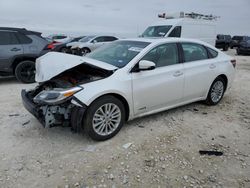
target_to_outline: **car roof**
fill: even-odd
[[[40,37],[41,33],[40,32],[32,31],[28,30],[24,28],[20,28],[8,27],[0,27],[0,30],[5,31],[13,31],[22,33],[26,35],[31,35],[32,34],[39,35]]]
[[[191,42],[203,44],[208,45],[210,45],[202,41],[196,39],[180,38],[170,37],[172,38],[168,37],[164,37],[160,38],[159,37],[151,38],[147,38],[142,37],[138,38],[134,38],[122,39],[120,40],[127,41],[138,41],[143,42],[154,43],[171,42]]]

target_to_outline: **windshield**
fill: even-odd
[[[101,61],[115,66],[121,68],[127,65],[134,57],[140,53],[140,51],[150,44],[151,43],[146,42],[136,41],[116,41],[101,47],[86,56],[100,61]]]
[[[87,42],[93,39],[95,36],[87,36],[79,40],[79,42]]]
[[[164,37],[168,32],[172,26],[170,25],[165,25],[163,26],[151,26],[146,29],[142,35],[142,37]]]
[[[71,42],[77,42],[82,39],[86,37],[76,37],[78,38],[73,38]]]

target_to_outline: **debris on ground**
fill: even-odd
[[[93,152],[95,151],[96,147],[97,146],[92,145],[88,145],[88,146],[80,150],[80,151]]]
[[[123,145],[124,150],[125,149],[128,149],[132,144],[133,143],[127,143]]]
[[[30,123],[30,120],[27,121],[21,124],[24,126]]]
[[[200,155],[209,155],[222,156],[223,154],[224,153],[219,151],[215,151],[209,150],[211,151],[207,150],[201,150],[199,151]]]
[[[144,128],[144,126],[142,125],[137,126],[140,128]]]
[[[198,112],[199,110],[197,108],[193,108],[193,111]]]
[[[15,114],[9,114],[9,117],[16,117],[21,115],[17,113]]]

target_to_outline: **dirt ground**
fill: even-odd
[[[45,188],[56,187],[60,188],[83,187],[176,187],[225,187],[229,188],[244,187],[250,187],[250,96],[250,56],[235,56],[237,63],[237,74],[232,89],[228,91],[219,105],[210,107],[199,103],[195,103],[139,119],[126,123],[118,135],[106,142],[96,142],[91,140],[85,135],[76,134],[71,132],[70,128],[57,127],[45,130],[38,121],[23,108],[20,95],[21,88],[33,88],[34,84],[27,85],[18,83],[14,78],[0,78],[0,188],[7,188],[31,188]],[[224,152],[222,156],[214,156],[200,155],[198,150],[215,150]],[[229,54],[234,55],[236,50],[229,50]]]

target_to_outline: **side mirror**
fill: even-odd
[[[139,63],[139,71],[151,70],[155,69],[155,65],[156,66],[154,62],[146,60],[141,60]]]

